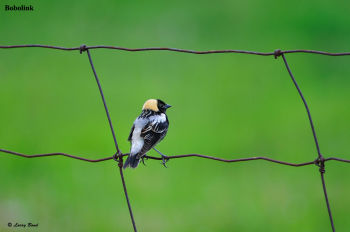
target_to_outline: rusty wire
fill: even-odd
[[[249,161],[260,160],[268,161],[270,162],[288,166],[298,167],[310,165],[315,164],[313,165],[318,165],[318,159],[309,162],[299,163],[291,163],[260,156],[258,157],[243,158],[235,159],[226,159],[210,156],[198,154],[187,154],[183,155],[168,156],[168,159],[173,159],[191,157],[195,157],[213,160],[229,163]],[[46,157],[49,156],[63,156],[71,158],[88,162],[100,162],[109,160],[114,159],[114,155],[105,158],[97,159],[89,159],[64,153],[55,153],[39,154],[29,155],[3,149],[0,149],[0,152],[6,153],[26,158]],[[343,159],[334,157],[331,157],[324,159],[324,162],[331,161],[337,161],[341,162],[350,163],[350,160]],[[161,160],[163,158],[150,156],[145,156],[146,159]],[[129,155],[129,153],[123,153],[122,155],[123,157]]]
[[[192,157],[202,158],[231,163],[258,160],[262,160],[288,166],[298,167],[310,165],[317,165],[319,168],[320,175],[327,208],[330,220],[332,231],[335,232],[335,228],[327,192],[324,175],[325,171],[325,163],[328,161],[334,161],[350,163],[350,160],[333,157],[326,158],[322,155],[317,137],[310,110],[307,103],[286,59],[285,54],[294,53],[307,53],[331,56],[343,56],[350,55],[350,52],[337,53],[311,50],[287,50],[283,51],[278,49],[273,52],[261,52],[238,50],[218,50],[198,51],[182,49],[161,47],[141,48],[128,48],[113,46],[106,46],[102,45],[98,46],[90,46],[82,45],[78,47],[63,47],[47,45],[33,44],[27,45],[14,45],[0,46],[1,49],[22,48],[27,48],[34,47],[45,48],[68,51],[74,51],[78,50],[81,54],[86,51],[102,100],[113,138],[116,149],[116,153],[109,157],[98,159],[88,159],[78,156],[62,153],[55,153],[28,155],[3,149],[0,149],[0,152],[27,158],[31,158],[53,156],[63,156],[88,162],[101,162],[113,159],[118,162],[119,169],[125,195],[134,231],[136,232],[137,229],[133,214],[128,195],[122,168],[123,164],[123,157],[128,155],[128,153],[122,153],[119,148],[106,102],[104,96],[101,84],[92,61],[91,55],[89,50],[96,49],[110,49],[133,52],[142,51],[168,51],[185,53],[198,54],[238,53],[265,56],[273,56],[276,58],[282,56],[283,61],[290,77],[297,90],[306,110],[308,118],[314,139],[318,156],[314,161],[312,161],[301,163],[293,163],[277,160],[262,156],[236,159],[226,159],[198,154],[191,154],[168,156],[169,159]],[[146,158],[158,160],[162,159],[158,157],[146,156]]]

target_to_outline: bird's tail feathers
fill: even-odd
[[[135,168],[137,167],[140,161],[140,156],[137,154],[129,154],[129,155],[125,162],[123,166],[124,169],[128,167]]]

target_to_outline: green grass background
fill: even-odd
[[[92,50],[91,54],[105,94],[120,147],[124,153],[130,149],[127,139],[132,122],[138,115],[145,100],[149,98],[159,98],[174,106],[168,112],[171,125],[167,137],[158,147],[164,154],[173,155],[199,153],[229,159],[257,156],[264,156],[290,162],[304,162],[314,160],[317,154],[304,107],[281,59],[238,54],[196,55],[166,52],[148,52],[132,53],[110,50]],[[0,12],[0,45],[37,43],[71,47],[83,44],[134,47],[165,46],[200,50],[221,49],[237,49],[270,52],[276,49],[314,49],[330,51],[349,51],[350,31],[349,2],[343,1],[215,1],[71,1],[65,0],[53,2],[40,0],[23,2],[4,0],[0,4],[34,4],[35,12]],[[135,170],[125,170],[125,176],[136,221],[139,231],[331,231],[317,166],[293,168],[262,161],[229,164],[196,158],[169,160],[168,169],[163,168],[159,161],[150,160]],[[0,148],[30,154],[63,152],[93,159],[109,156],[115,152],[113,142],[97,87],[86,54],[35,48],[0,50]],[[26,159],[2,153],[0,157],[0,231],[20,231],[7,228],[7,222],[39,223],[39,228],[30,231],[132,231],[131,224],[116,163],[112,161],[93,164],[61,157]],[[335,156],[349,160],[350,118],[349,100],[350,96],[350,57],[330,57],[307,54],[287,54],[287,59],[311,109],[322,152],[326,157]],[[336,228],[340,231],[349,231],[350,193],[350,166],[344,163],[328,162],[326,166],[326,180]]]

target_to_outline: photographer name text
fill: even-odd
[[[38,227],[38,223],[34,224],[35,223],[29,223],[31,222],[24,224],[26,223],[17,223],[17,222],[13,224],[14,223],[9,222],[8,225],[8,227],[15,227],[13,228],[19,227],[23,228],[30,227]]]

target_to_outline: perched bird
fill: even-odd
[[[166,109],[172,107],[161,100],[157,99],[149,99],[144,103],[141,114],[137,118],[134,122],[128,139],[131,143],[130,153],[123,167],[125,168],[127,167],[136,168],[141,160],[145,157],[147,152],[153,148],[160,154],[162,155],[163,163],[165,166],[165,159],[163,159],[167,157],[154,148],[165,136],[167,134],[169,123],[166,113]]]

